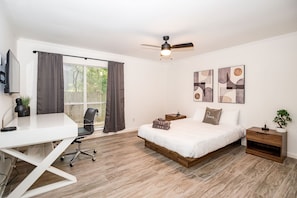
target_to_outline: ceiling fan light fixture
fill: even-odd
[[[164,56],[169,56],[171,54],[171,50],[165,49],[161,51],[161,55]]]
[[[191,42],[187,43],[183,43],[172,45],[172,46],[168,43],[167,42],[169,40],[169,36],[163,36],[163,40],[165,41],[165,43],[164,43],[160,46],[147,44],[142,44],[143,46],[156,47],[160,49],[161,46],[161,49],[160,55],[163,56],[170,56],[171,52],[171,49],[176,49],[185,48],[194,47],[194,44]]]
[[[164,56],[169,56],[171,53],[171,46],[166,42],[162,45],[161,50],[161,55]]]

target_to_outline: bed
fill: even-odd
[[[139,137],[145,140],[145,146],[158,152],[186,167],[190,167],[195,165],[201,161],[235,144],[240,144],[240,140],[245,136],[245,132],[244,128],[237,124],[239,112],[237,111],[223,111],[220,118],[220,122],[217,124],[211,124],[203,122],[201,118],[200,118],[202,114],[206,115],[203,111],[199,110],[199,117],[196,112],[192,118],[189,118],[171,121],[169,130],[165,130],[154,128],[149,124],[142,125],[138,130],[138,137]]]

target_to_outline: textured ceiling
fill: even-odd
[[[297,0],[182,0],[86,0],[0,0],[0,5],[17,37],[21,37],[55,43],[131,56],[154,60],[160,60],[160,50],[156,48],[140,46],[144,44],[160,45],[163,43],[162,36],[166,35],[170,36],[169,44],[175,44],[193,42],[195,48],[174,50],[171,56],[173,60],[184,58],[207,52],[292,32],[297,32]]]

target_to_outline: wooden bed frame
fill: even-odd
[[[179,154],[176,152],[169,150],[168,149],[158,145],[143,138],[138,136],[140,138],[144,140],[145,142],[145,146],[173,160],[188,168],[189,168],[195,165],[204,160],[215,156],[218,155],[224,151],[228,149],[233,148],[236,146],[241,144],[241,140],[240,139],[224,147],[210,153],[206,154],[206,155],[199,158],[194,158],[184,157]]]

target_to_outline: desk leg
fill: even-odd
[[[36,167],[9,195],[8,198],[23,197],[29,197],[33,196],[59,188],[77,182],[76,177],[56,168],[51,166],[51,165],[66,149],[72,142],[75,138],[68,138],[70,139],[65,139],[48,154],[43,160],[39,161],[32,157],[26,155],[20,152],[13,149],[2,149],[2,151],[15,157],[23,160],[27,162],[36,166]],[[46,170],[47,170],[66,179],[66,180],[58,182],[41,187],[37,188],[27,191],[33,184]]]

